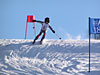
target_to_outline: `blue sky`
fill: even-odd
[[[0,0],[0,39],[24,39],[25,37],[25,29],[26,25],[27,15],[34,15],[37,21],[38,20],[44,21],[45,16],[50,18],[50,24],[54,30],[55,30],[58,35],[62,37],[62,39],[87,39],[88,37],[88,17],[96,18],[100,18],[100,0]],[[34,24],[30,23],[28,25],[27,39],[34,39],[34,30],[32,29],[33,25]],[[46,34],[46,39],[58,39],[48,28],[47,36]],[[40,31],[41,25],[37,23],[36,22],[37,35]]]

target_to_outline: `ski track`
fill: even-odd
[[[33,46],[32,41],[33,40],[24,40],[6,39],[0,39],[0,75],[100,75],[100,41],[92,40],[91,47],[91,71],[89,74],[88,69],[88,40],[44,40],[43,44],[41,45],[39,45],[39,41],[37,41]]]

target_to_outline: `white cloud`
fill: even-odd
[[[71,34],[67,33],[64,35],[68,38],[65,38],[69,40],[73,39],[77,40],[81,40],[82,36],[80,34],[77,36],[72,36]]]
[[[67,39],[72,39],[72,36],[68,33],[64,34],[67,36]]]
[[[77,35],[79,36],[76,36],[76,40],[80,40],[81,39],[81,35]]]

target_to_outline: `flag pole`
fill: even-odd
[[[33,22],[33,27],[35,36],[36,38],[36,27],[35,22]],[[33,20],[35,20],[35,16],[33,16]]]
[[[26,41],[27,31],[27,23],[26,21],[26,26],[25,35],[25,39]]]
[[[91,40],[90,41],[91,37],[90,28],[90,16],[89,19],[89,73],[90,71],[90,54],[91,46],[90,48],[91,44],[90,46]]]
[[[36,26],[34,21],[34,32],[36,38]]]

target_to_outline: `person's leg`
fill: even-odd
[[[40,43],[41,45],[44,38],[45,38],[46,32],[44,30],[43,35],[41,39]]]
[[[33,42],[33,45],[38,38],[39,38],[42,33],[42,31],[40,31],[40,32],[36,37]]]

